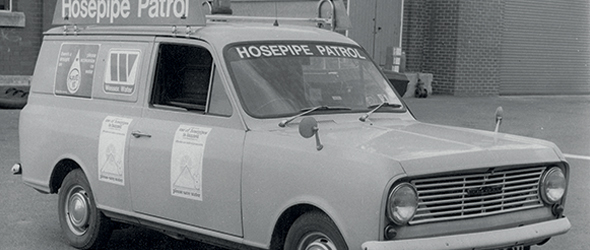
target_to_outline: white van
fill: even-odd
[[[102,247],[120,223],[152,228],[173,237],[194,239],[232,248],[287,249],[527,249],[568,231],[571,225],[563,214],[570,168],[562,153],[553,143],[500,133],[426,124],[416,121],[383,73],[358,44],[337,32],[299,24],[308,21],[334,24],[330,18],[291,19],[201,15],[208,2],[188,0],[151,1],[137,0],[58,0],[55,23],[63,26],[49,30],[45,35],[34,74],[28,103],[20,114],[20,163],[15,168],[26,184],[44,193],[59,195],[59,220],[70,245],[83,249]],[[319,1],[342,6],[341,1]]]

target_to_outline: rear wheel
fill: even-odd
[[[106,244],[110,237],[112,232],[112,222],[97,209],[91,189],[88,181],[81,169],[75,169],[66,176],[59,191],[59,198],[58,211],[61,228],[64,232],[66,237],[72,246],[82,249],[93,249],[102,247]]]
[[[284,250],[344,250],[348,249],[344,240],[338,229],[329,217],[322,213],[318,212],[311,212],[303,215],[297,219],[289,230],[285,242]]]

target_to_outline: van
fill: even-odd
[[[58,215],[62,230],[72,246],[82,249],[99,248],[108,242],[111,232],[121,225],[145,226],[176,238],[193,239],[231,248],[274,249],[527,249],[568,231],[571,222],[563,215],[570,169],[561,151],[552,143],[493,131],[481,131],[418,122],[383,73],[360,45],[341,34],[325,28],[337,25],[336,18],[263,18],[226,15],[207,15],[209,2],[188,0],[161,1],[125,0],[58,0],[54,22],[58,26],[46,32],[35,69],[28,103],[19,115],[20,161],[14,169],[26,184],[43,193],[58,194]],[[341,8],[342,1],[323,1],[319,3]],[[229,7],[214,1],[211,6]]]

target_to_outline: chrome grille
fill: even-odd
[[[419,205],[416,214],[409,223],[412,225],[424,223],[479,217],[527,209],[543,206],[539,192],[539,185],[541,177],[546,167],[535,167],[531,168],[495,170],[491,169],[484,173],[462,173],[439,177],[416,179],[410,182],[418,189]]]

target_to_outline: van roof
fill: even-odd
[[[204,26],[196,26],[194,27],[186,26],[102,26],[91,25],[85,26],[65,26],[52,28],[45,33],[45,35],[77,36],[88,35],[109,35],[132,36],[151,36],[174,37],[185,37],[205,40],[218,46],[222,47],[228,44],[239,42],[258,41],[283,41],[287,40],[306,41],[326,41],[339,43],[358,44],[341,34],[321,28],[288,24],[281,24],[279,20],[278,26],[274,26],[274,21],[266,23],[254,22],[222,22],[210,21]]]

